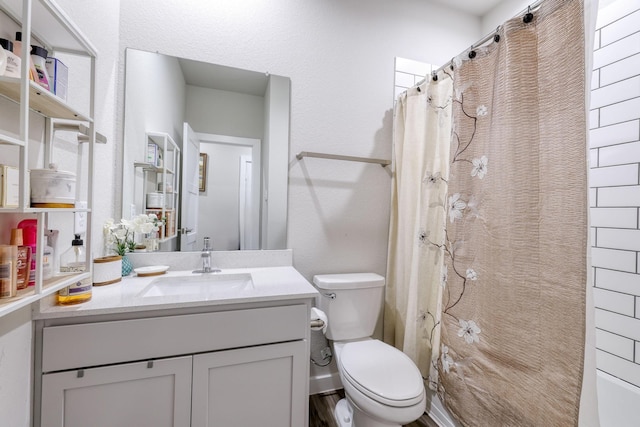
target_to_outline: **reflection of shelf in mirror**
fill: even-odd
[[[150,163],[144,162],[134,162],[134,166],[137,167],[141,168],[146,171],[158,172],[162,172],[163,169],[154,165]]]
[[[29,99],[30,109],[48,117],[87,121],[87,123],[90,119],[67,105],[64,101],[34,82],[29,80],[29,86],[30,92]],[[18,78],[0,76],[0,95],[19,103],[20,99],[21,80]]]

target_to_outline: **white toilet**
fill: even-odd
[[[374,331],[383,299],[384,278],[373,273],[315,275],[313,281],[320,293],[319,308],[326,313],[328,320],[327,338],[333,341],[333,349],[346,397],[339,402],[334,413],[339,427],[395,427],[415,421],[423,414],[426,406],[426,396],[421,374],[411,359],[399,350],[371,337]]]

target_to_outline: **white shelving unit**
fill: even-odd
[[[35,285],[19,291],[16,297],[0,300],[0,318],[80,280],[91,277],[91,217],[93,178],[94,144],[96,140],[95,124],[93,120],[95,107],[95,62],[97,53],[94,47],[60,7],[53,0],[0,0],[0,12],[15,22],[22,33],[23,50],[21,56],[22,64],[29,64],[29,45],[36,44],[47,48],[51,57],[61,53],[85,58],[89,63],[88,111],[82,112],[70,106],[64,101],[29,79],[29,67],[23,65],[20,78],[15,78],[0,76],[0,96],[13,101],[19,113],[19,136],[0,128],[0,145],[18,147],[17,165],[20,171],[19,185],[20,193],[18,208],[0,208],[0,225],[14,225],[15,219],[35,218],[38,222],[36,260],[36,274]],[[33,168],[44,168],[50,161],[55,148],[53,143],[56,132],[61,130],[78,132],[77,152],[81,154],[87,148],[85,155],[86,179],[85,191],[81,196],[87,200],[87,208],[30,208],[29,170]],[[86,212],[86,223],[87,271],[79,274],[56,276],[48,280],[42,280],[42,265],[45,231],[49,223],[50,215],[54,213],[64,213],[64,222],[74,226],[74,212]],[[39,135],[30,135],[30,115],[34,112],[45,117],[44,158],[37,164],[30,164],[29,150],[32,144],[38,144]],[[77,190],[79,197],[81,185],[78,181]],[[100,142],[105,142],[104,137],[99,136]]]
[[[177,220],[179,212],[179,191],[180,161],[180,149],[171,136],[165,133],[157,132],[146,132],[148,145],[154,146],[157,154],[153,159],[145,158],[145,161],[134,163],[134,168],[142,169],[143,177],[142,199],[139,204],[146,215],[152,213],[165,220],[165,224],[160,230],[160,242],[164,243],[177,237]],[[162,199],[166,202],[161,206],[147,206],[147,197],[148,193],[160,193]],[[158,188],[158,183],[162,183],[162,190]]]

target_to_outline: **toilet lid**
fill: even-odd
[[[411,359],[401,351],[378,340],[366,340],[346,343],[341,351],[340,363],[343,373],[354,387],[367,396],[383,404],[402,407],[409,406],[419,403],[423,397],[424,389],[422,377],[419,371]]]

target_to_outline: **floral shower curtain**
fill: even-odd
[[[428,377],[432,355],[432,345],[437,351],[439,306],[441,287],[439,287],[443,252],[429,244],[429,240],[441,240],[444,235],[446,192],[449,158],[449,143],[451,128],[451,106],[452,82],[449,76],[442,74],[438,83],[429,79],[418,87],[410,89],[398,98],[394,112],[394,155],[392,179],[392,204],[387,272],[386,300],[384,318],[384,340],[402,350],[413,359],[425,379]]]
[[[454,73],[453,120],[448,187],[446,236],[441,240],[429,239],[430,246],[443,249],[447,276],[442,293],[441,346],[436,365],[438,373],[437,392],[455,418],[464,426],[564,426],[577,425],[583,367],[587,228],[587,187],[583,4],[581,0],[545,0],[529,24],[517,17],[500,28],[499,41],[476,51],[476,57],[456,65]]]

